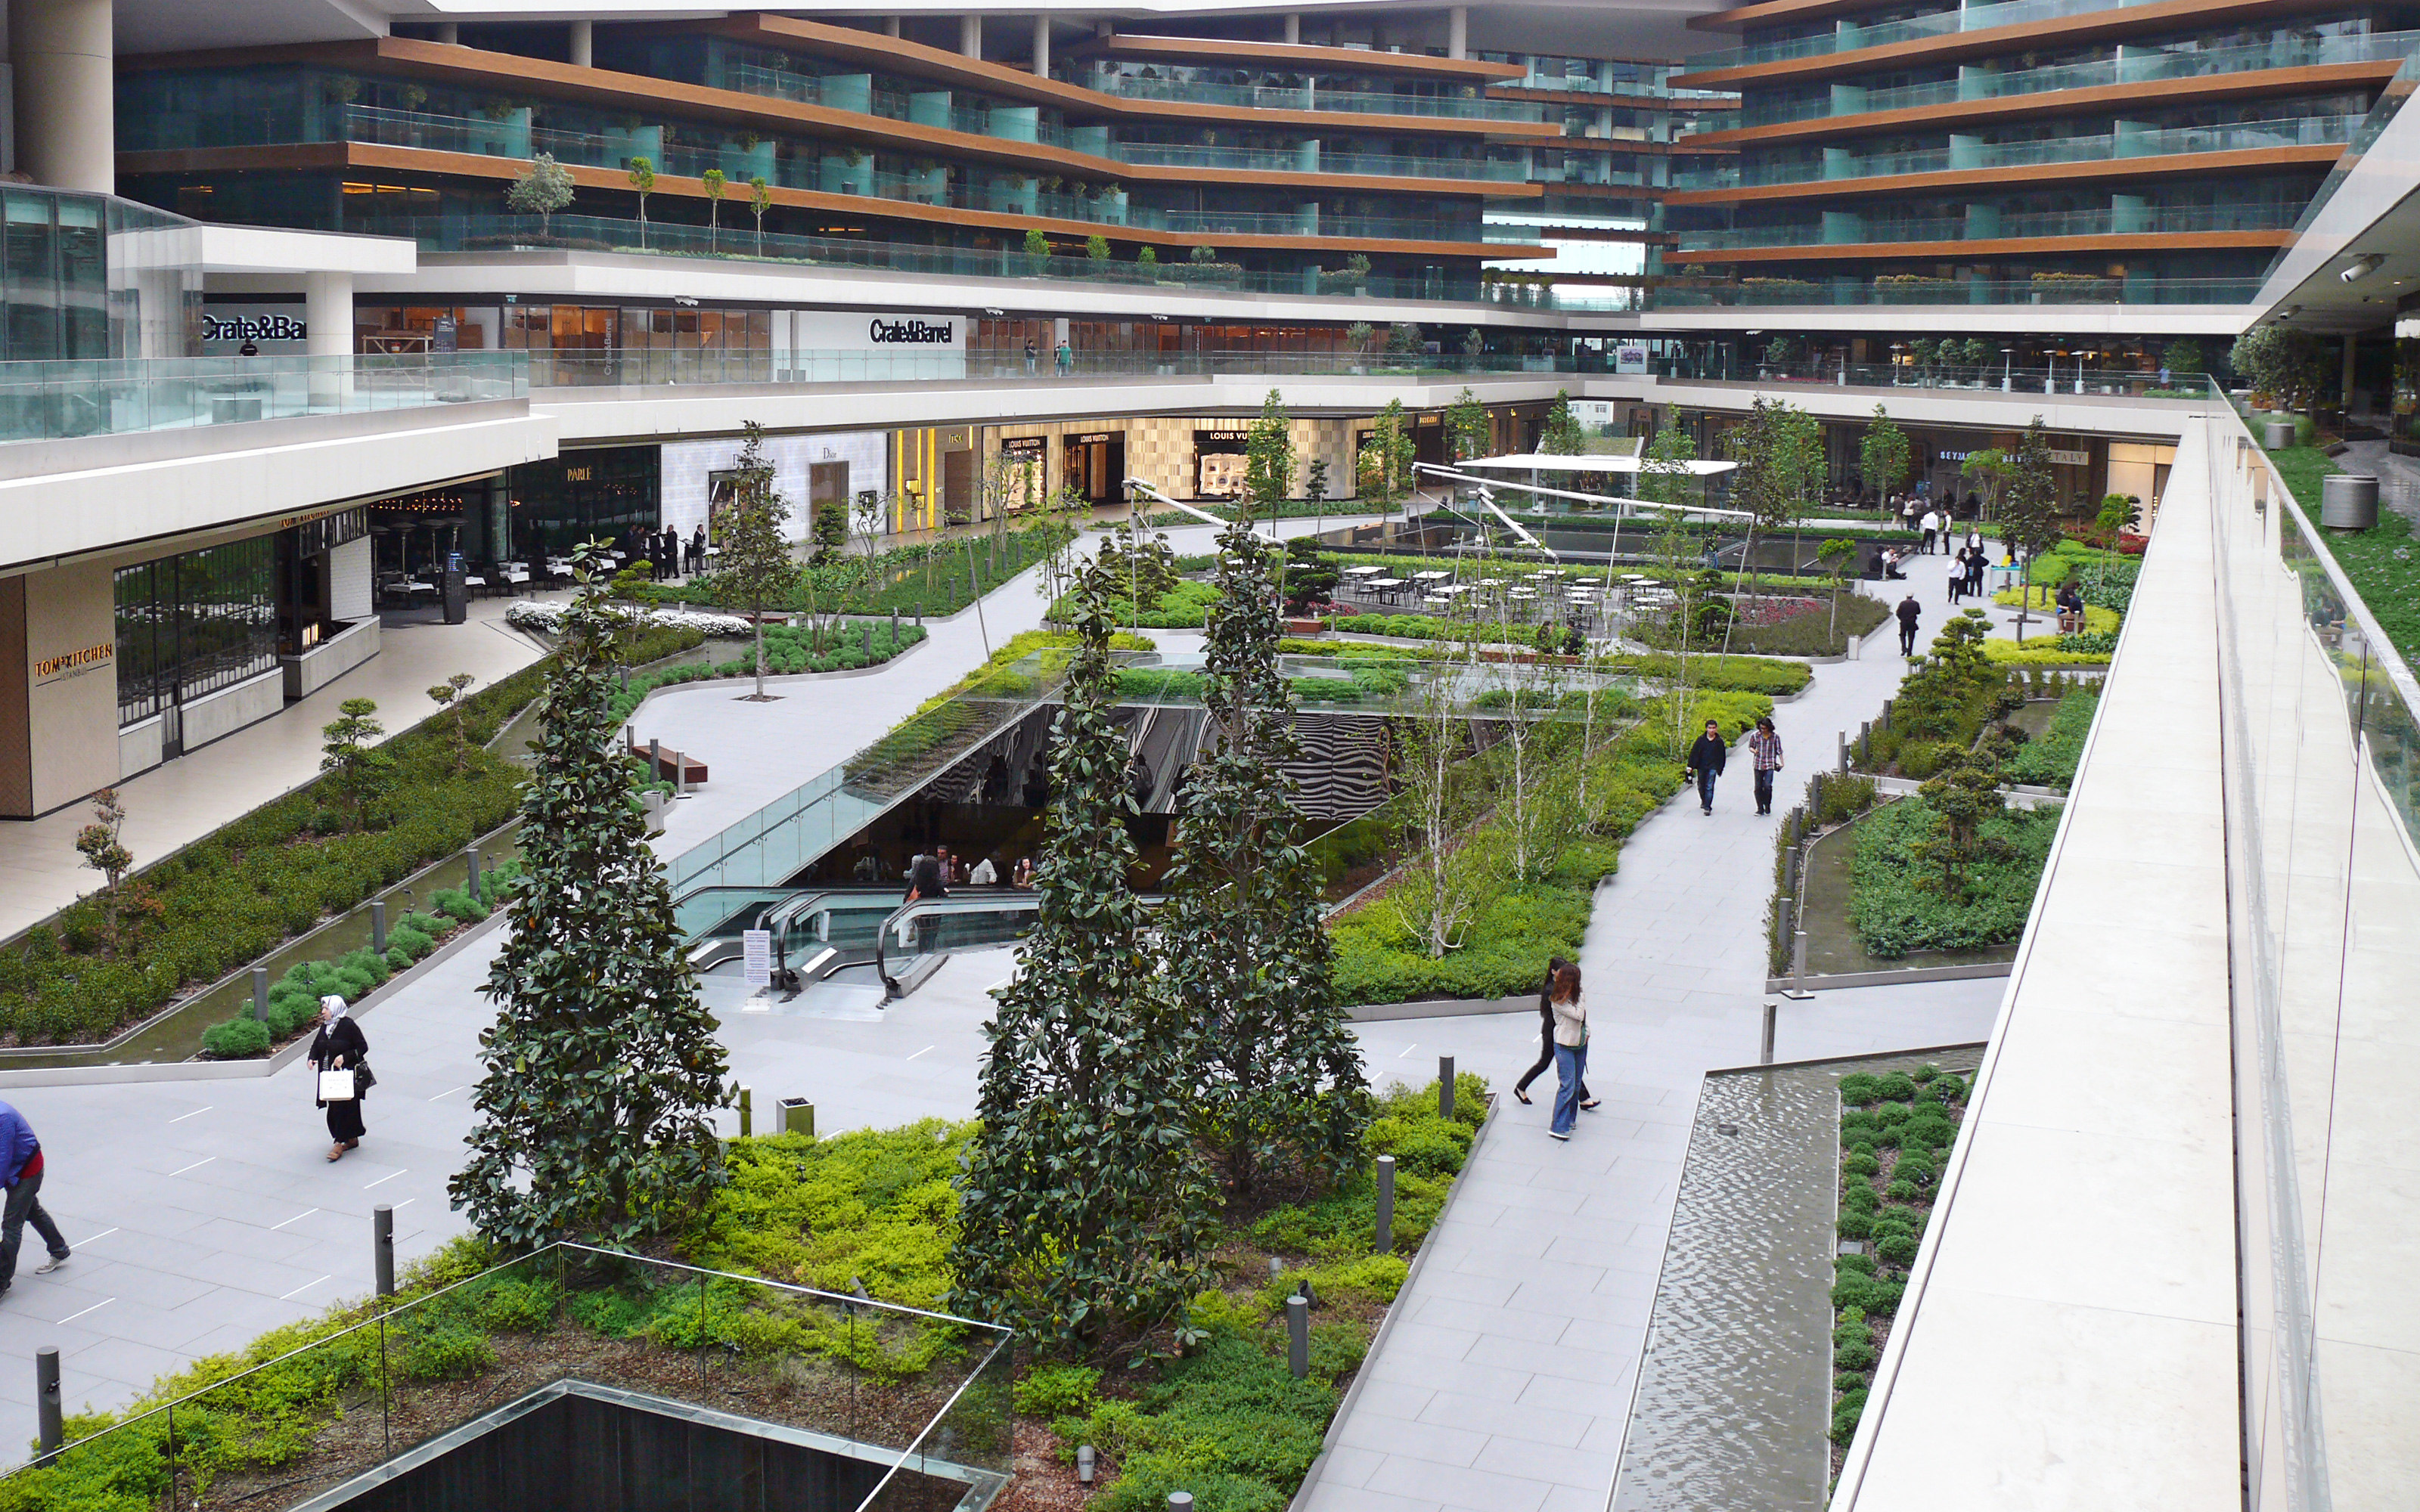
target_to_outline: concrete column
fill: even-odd
[[[901,20],[895,13],[885,18],[884,34],[888,39],[898,39],[901,36]]]
[[[437,28],[437,41],[449,45],[459,45],[458,23],[452,22],[440,23]]]
[[[16,167],[39,185],[110,193],[115,186],[113,0],[8,0],[8,36],[12,70]]]
[[[1290,45],[1301,45],[1301,16],[1297,13],[1288,13],[1284,19],[1284,41]]]
[[[983,55],[983,41],[982,18],[978,15],[965,15],[960,17],[960,31],[959,51],[962,55],[979,60]]]
[[[1467,58],[1467,36],[1468,8],[1462,5],[1449,8],[1449,26],[1448,57],[1454,59]]]
[[[1050,25],[1048,15],[1038,14],[1033,18],[1032,71],[1039,77],[1048,77],[1050,70]]]
[[[2356,387],[2355,368],[2356,338],[2355,334],[2348,333],[2342,339],[2341,391],[2340,406],[2348,414],[2352,411]]]
[[[586,20],[576,20],[569,23],[568,54],[570,63],[575,67],[593,68],[593,22]]]
[[[310,387],[313,406],[340,407],[351,390],[349,355],[353,347],[353,297],[350,272],[314,272],[305,275],[305,350],[311,363]]]

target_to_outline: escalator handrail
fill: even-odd
[[[1032,888],[1002,887],[997,890],[961,891],[940,898],[905,903],[886,917],[876,935],[875,966],[888,996],[899,995],[898,980],[887,970],[887,953],[895,932],[902,923],[927,914],[1038,912],[1041,904],[1040,893]],[[1141,894],[1138,899],[1147,910],[1157,906],[1161,900],[1158,894]]]

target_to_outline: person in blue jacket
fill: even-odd
[[[38,1199],[45,1165],[40,1146],[26,1119],[14,1107],[0,1102],[0,1184],[7,1192],[5,1208],[0,1210],[0,1295],[5,1295],[13,1280],[24,1227],[29,1220],[47,1246],[50,1258],[37,1269],[37,1274],[54,1272],[70,1257],[70,1250],[56,1226]]]

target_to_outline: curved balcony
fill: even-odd
[[[1326,151],[1312,145],[1310,150],[1236,148],[1122,142],[1110,145],[1116,160],[1140,166],[1218,169],[1274,173],[1337,174],[1517,182],[1528,178],[1522,163],[1504,160],[1436,158]]]
[[[1185,104],[1205,104],[1277,111],[1319,112],[1533,123],[1544,121],[1544,108],[1538,104],[1477,98],[1406,95],[1323,87],[1314,80],[1298,86],[1237,85],[1138,77],[1095,69],[1080,81],[1083,87],[1122,99]]]
[[[1692,55],[1687,61],[1686,73],[1692,75],[1875,48],[1934,38],[2111,11],[2110,0],[2005,0],[1998,4],[1973,6],[1872,25],[1861,25],[1843,19],[1833,31],[1803,38],[1752,44]]]
[[[1833,85],[1829,95],[1744,106],[1738,124],[1741,130],[1820,118],[1964,103],[2060,91],[2143,84],[2245,72],[2402,60],[2420,46],[2420,32],[2392,32],[2351,37],[2288,38],[2238,47],[2191,51],[2124,51],[2111,59],[2046,68],[2000,71],[1964,66],[1956,79],[1888,88],[1868,88],[1844,84]]]
[[[1679,233],[1682,253],[1792,247],[1812,252],[1826,246],[2038,239],[2290,230],[2302,208],[2299,204],[2257,204],[2234,207],[2196,208],[2120,207],[2075,211],[1914,219],[1865,224],[1857,216],[1835,216],[1823,224]]]
[[[2363,116],[2328,115],[2222,126],[2138,131],[1998,144],[1981,142],[1910,152],[1731,166],[1714,172],[1675,175],[1672,187],[1689,191],[1769,187],[1906,176],[2130,159],[2341,145],[2350,142]]]

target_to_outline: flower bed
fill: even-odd
[[[1838,1254],[1831,1299],[1835,1316],[1833,1338],[1834,1402],[1830,1432],[1835,1474],[1861,1417],[1872,1378],[1930,1218],[1939,1180],[1963,1118],[1970,1088],[1966,1078],[1926,1066],[1911,1073],[1850,1073],[1838,1087],[1841,1101],[1838,1235],[1859,1251]]]
[[[745,617],[691,610],[653,609],[633,612],[634,621],[648,629],[693,630],[711,638],[749,638],[753,627]],[[552,636],[560,631],[566,606],[560,603],[520,599],[506,609],[505,621],[510,626],[529,632]]]

